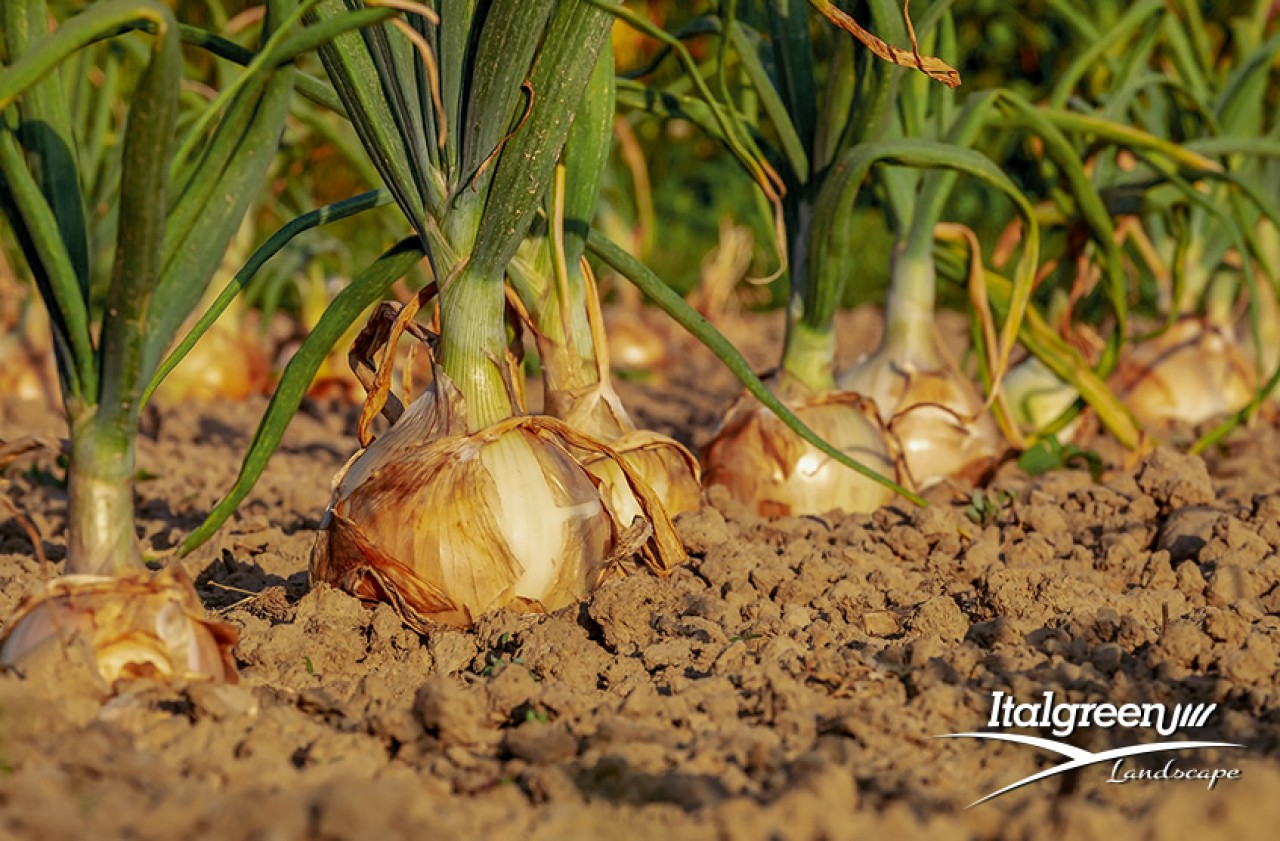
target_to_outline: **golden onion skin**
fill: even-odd
[[[628,462],[654,492],[670,517],[699,510],[702,504],[701,472],[697,461],[687,449],[672,438],[647,430],[633,430],[610,442],[609,446]],[[610,458],[598,455],[583,460],[583,467],[600,481],[601,492],[616,520],[625,527],[638,516],[644,516],[643,507],[632,492],[619,466]]]
[[[792,432],[769,409],[745,397],[736,404],[703,455],[704,486],[724,486],[732,496],[762,516],[817,515],[836,509],[849,513],[872,512],[890,499],[891,491],[830,458]],[[838,394],[787,403],[802,421],[827,442],[883,475],[892,475],[892,467],[878,427],[866,415],[857,398]]]
[[[940,366],[921,366],[894,360],[882,351],[861,362],[838,379],[840,387],[867,397],[873,401],[903,468],[901,481],[918,489],[925,489],[949,477],[978,475],[992,465],[1002,449],[1000,433],[977,391],[969,381]]]
[[[669,330],[643,313],[616,307],[605,315],[608,354],[612,366],[619,370],[636,372],[659,373],[672,363]]]
[[[88,663],[108,688],[121,679],[149,678],[167,681],[208,680],[222,684],[239,681],[231,651],[238,638],[232,626],[208,619],[188,577],[173,566],[154,575],[147,571],[125,576],[67,575],[48,581],[41,590],[24,600],[0,637],[0,666],[27,674],[37,673],[43,668],[68,659]]]
[[[510,605],[553,611],[587,595],[604,573],[614,542],[614,526],[594,481],[559,441],[533,426],[508,423],[470,433],[382,449],[383,459],[374,466],[351,464],[364,479],[336,497],[318,538],[311,564],[312,580],[339,587],[367,601],[387,601],[397,608],[409,626],[424,632],[430,622],[466,625],[482,614]],[[503,486],[503,477],[522,477],[518,487]]]
[[[1030,435],[1037,433],[1057,418],[1077,400],[1080,394],[1075,388],[1060,379],[1036,357],[1029,356],[1009,369],[1003,381],[1002,388],[1013,419],[1023,433]],[[1055,435],[1062,442],[1073,440],[1080,427],[1078,416]]]
[[[1227,330],[1209,324],[1196,316],[1180,320],[1163,333],[1150,340],[1132,346],[1123,354],[1110,380],[1112,386],[1142,426],[1152,428],[1176,422],[1195,425],[1242,409],[1252,400],[1255,392],[1254,369]]]
[[[220,400],[242,400],[264,392],[270,381],[270,363],[263,345],[252,329],[246,326],[235,328],[216,326],[207,332],[182,361],[165,379],[156,392],[157,400],[170,406],[187,401],[209,402]]]
[[[648,430],[638,429],[611,384],[608,372],[603,371],[600,380],[585,388],[548,392],[547,403],[551,414],[564,420],[567,425],[598,441],[606,443],[613,453],[629,464],[645,483],[653,490],[670,517],[698,510],[701,506],[701,477],[697,459],[681,444],[668,436]],[[631,490],[620,466],[611,455],[587,453],[580,460],[584,467],[600,480],[602,493],[619,523],[626,527],[643,508]]]

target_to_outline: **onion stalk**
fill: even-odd
[[[722,63],[732,47],[743,66],[783,147],[774,158],[785,162],[781,178],[787,192],[776,201],[784,234],[777,249],[791,283],[786,333],[780,368],[768,383],[789,409],[837,448],[882,476],[893,470],[880,425],[866,414],[866,403],[854,394],[838,390],[834,374],[835,344],[834,318],[847,279],[838,266],[850,266],[851,218],[859,184],[838,177],[851,166],[849,156],[884,132],[885,115],[900,73],[888,63],[864,63],[865,78],[857,78],[851,41],[842,35],[825,89],[817,87],[810,18],[796,4],[769,6],[771,61],[766,65],[764,39],[735,17],[733,3],[722,9]],[[890,499],[888,489],[834,463],[749,400],[743,399],[728,414],[703,456],[706,484],[726,487],[736,498],[762,514],[819,514],[834,509],[854,513],[872,511]],[[871,3],[876,30],[906,41],[903,11],[887,2]],[[828,4],[814,4],[821,13],[855,34],[866,31]],[[882,41],[881,57],[895,55]],[[767,198],[770,186],[758,180]]]
[[[432,621],[466,624],[499,607],[552,611],[584,596],[605,578],[625,570],[637,552],[659,573],[684,560],[683,550],[655,493],[612,447],[554,417],[524,415],[507,347],[505,278],[540,207],[609,33],[609,13],[583,2],[497,0],[482,9],[451,5],[438,15],[420,8],[400,26],[370,29],[370,37],[342,36],[320,53],[347,112],[401,209],[417,232],[439,290],[436,374],[432,387],[412,403],[386,433],[369,443],[340,473],[311,561],[312,580],[338,586],[367,601],[388,601],[410,627],[424,632]],[[625,523],[586,463],[601,456],[617,467],[641,510]],[[319,19],[344,12],[344,3],[327,1],[316,9]],[[403,331],[416,310],[416,301],[396,319]],[[387,399],[375,390],[371,406]]]
[[[586,233],[596,208],[599,186],[610,148],[614,107],[613,58],[607,44],[592,76],[584,106],[578,110],[546,201],[546,229],[543,235],[527,239],[509,271],[513,287],[529,311],[544,378],[544,411],[613,448],[656,490],[669,516],[696,510],[701,504],[699,468],[695,459],[681,444],[666,436],[638,428],[612,384],[609,347],[593,272],[584,257]],[[583,464],[599,480],[612,508],[626,523],[643,512],[615,464],[609,458],[595,457]]]
[[[104,682],[143,675],[173,679],[233,680],[236,672],[228,653],[236,635],[229,627],[205,617],[190,581],[175,567],[154,576],[143,565],[137,544],[133,504],[136,435],[145,392],[165,352],[205,290],[262,182],[279,139],[292,90],[294,70],[268,63],[241,75],[196,121],[212,132],[184,138],[187,145],[202,144],[202,156],[189,166],[175,160],[182,72],[179,27],[168,7],[153,0],[123,0],[98,4],[49,31],[49,13],[43,0],[14,0],[0,5],[6,67],[0,75],[0,110],[16,105],[17,125],[0,131],[0,208],[13,228],[50,319],[64,409],[70,433],[66,573],[26,600],[5,632],[0,664],[32,674],[70,649]],[[94,278],[79,175],[81,164],[59,73],[66,59],[90,44],[137,27],[150,32],[150,48],[132,94],[122,148],[116,253],[108,278]],[[295,7],[290,0],[271,0],[265,27],[283,26]],[[102,287],[104,280],[108,298],[99,324],[90,325],[90,290]]]

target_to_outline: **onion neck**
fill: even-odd
[[[1232,315],[1237,297],[1237,282],[1230,272],[1220,271],[1214,273],[1208,284],[1205,297],[1205,309],[1206,321],[1211,326],[1230,331],[1232,324]]]
[[[512,416],[513,406],[505,374],[506,336],[504,313],[505,298],[502,278],[480,277],[465,269],[441,292],[441,331],[440,366],[465,399],[468,431],[474,432]]]
[[[1192,239],[1185,247],[1185,252],[1182,256],[1183,285],[1179,297],[1174,303],[1176,315],[1187,315],[1195,313],[1212,279],[1212,274],[1204,264],[1205,247],[1199,239]]]
[[[134,438],[132,434],[112,435],[109,428],[99,423],[97,409],[89,409],[71,421],[71,456],[68,474],[68,495],[67,574],[120,575],[143,569],[136,538],[133,499],[135,464]]]
[[[794,225],[796,233],[790,240],[788,253],[791,290],[787,308],[787,327],[781,364],[784,382],[798,383],[812,394],[825,394],[836,390],[834,366],[836,346],[834,320],[847,282],[848,264],[845,260],[825,259],[821,246],[813,247],[818,264],[810,265],[811,238],[815,235],[815,212],[813,200],[803,192],[790,205],[789,225]]]
[[[825,394],[835,390],[834,366],[835,350],[835,334],[833,328],[819,329],[810,326],[802,320],[797,320],[789,330],[782,360],[782,370],[814,394]]]
[[[568,393],[595,385],[600,381],[595,346],[587,313],[586,289],[580,268],[575,265],[567,270],[564,282],[567,301],[554,279],[550,282],[534,316],[538,331],[537,343],[542,362],[549,402],[554,402]]]
[[[1274,288],[1264,272],[1257,271],[1256,296],[1253,307],[1257,317],[1257,329],[1256,354],[1261,366],[1260,374],[1263,378],[1271,376],[1280,360],[1280,309]],[[1258,224],[1257,233],[1259,245],[1267,265],[1280,266],[1280,229],[1266,222]]]
[[[910,247],[904,244],[895,253],[890,287],[886,301],[885,330],[879,353],[897,361],[909,361],[922,368],[936,367],[937,359],[933,343],[934,317],[936,294],[936,269],[930,253],[923,247]]]

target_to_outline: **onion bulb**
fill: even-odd
[[[700,468],[697,461],[687,449],[671,438],[648,430],[634,430],[610,442],[610,447],[634,469],[660,500],[669,517],[698,510],[702,505]],[[638,516],[643,516],[642,507],[617,463],[607,455],[596,455],[582,460],[583,467],[600,481],[600,489],[611,512],[619,522],[628,523]]]
[[[145,571],[122,576],[64,575],[45,583],[41,590],[23,601],[0,637],[0,667],[33,674],[67,660],[87,663],[108,687],[120,679],[209,680],[234,684],[238,679],[231,651],[237,636],[232,626],[208,619],[188,577],[173,566],[154,575]]]
[[[166,378],[156,392],[157,399],[169,405],[174,405],[191,400],[202,402],[222,400],[242,400],[264,392],[270,381],[270,362],[262,342],[252,327],[245,323],[220,321],[215,323]]]
[[[1112,387],[1144,427],[1179,422],[1193,425],[1240,410],[1253,399],[1255,388],[1254,367],[1237,346],[1228,328],[1215,326],[1198,317],[1185,317],[1153,339],[1131,346],[1119,361],[1111,379]]]
[[[644,309],[625,306],[612,307],[605,315],[608,353],[614,367],[624,372],[654,374],[659,373],[671,365],[670,341],[669,331],[653,317],[647,315]]]
[[[24,311],[18,315],[16,323],[7,326],[0,322],[0,393],[29,401],[42,401],[53,407],[60,403],[60,393],[47,311],[40,304],[28,301]]]
[[[430,621],[467,625],[481,615],[505,607],[535,611],[552,611],[582,598],[607,578],[622,571],[622,564],[640,549],[651,566],[662,571],[685,559],[669,519],[649,487],[614,450],[550,417],[518,415],[468,434],[459,395],[446,376],[439,372],[431,390],[414,402],[394,427],[355,457],[340,475],[310,561],[312,580],[341,588],[366,601],[388,601],[410,627],[424,633]],[[602,456],[616,465],[640,505],[639,519],[621,521],[614,515],[595,478],[581,464],[584,458]]]
[[[725,487],[733,497],[763,516],[816,515],[837,509],[850,513],[865,513],[877,509],[891,497],[890,490],[837,462],[796,435],[772,411],[745,395],[731,410],[703,455],[704,485]],[[809,396],[787,376],[779,395],[803,422],[831,445],[871,468],[888,475],[893,471],[879,428],[868,416],[859,397],[840,393]]]
[[[670,517],[698,510],[702,505],[700,468],[696,459],[682,444],[667,436],[650,430],[638,429],[612,386],[608,368],[600,370],[600,379],[589,387],[571,390],[547,391],[548,412],[580,432],[605,443],[635,470],[654,491]],[[601,491],[615,516],[625,524],[641,513],[641,507],[620,469],[609,456],[595,455],[583,459],[583,466],[601,482]]]
[[[1009,369],[1003,381],[1003,392],[1013,418],[1023,433],[1034,434],[1043,429],[1071,406],[1079,396],[1079,392],[1072,386],[1062,380],[1035,356],[1029,356]],[[1079,419],[1075,418],[1055,436],[1061,441],[1071,441],[1079,427]]]
[[[894,448],[900,455],[906,475],[899,480],[922,490],[948,477],[970,474],[983,469],[993,461],[1001,449],[999,432],[972,383],[929,358],[932,354],[906,355],[892,351],[891,343],[860,362],[838,379],[839,387],[872,399]]]

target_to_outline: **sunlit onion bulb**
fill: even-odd
[[[941,366],[920,366],[900,360],[882,350],[866,358],[838,379],[839,387],[873,400],[877,410],[905,464],[909,482],[921,490],[949,477],[971,474],[989,464],[1000,453],[1000,434],[990,414],[983,410],[981,398],[971,383]]]
[[[497,504],[493,508],[499,530],[522,570],[513,587],[514,596],[553,610],[584,596],[599,574],[611,543],[611,525],[603,501],[583,469],[557,442],[542,437],[532,430],[519,428],[475,448],[497,492]]]
[[[647,430],[635,430],[611,442],[610,446],[633,467],[661,501],[669,517],[698,510],[702,504],[700,471],[697,461],[682,445],[666,436]],[[583,466],[601,481],[601,490],[617,521],[625,526],[644,512],[617,464],[607,457],[596,456],[583,460]]]
[[[80,660],[91,664],[108,687],[118,679],[146,677],[165,680],[203,679],[233,683],[238,680],[231,651],[237,634],[229,625],[208,619],[188,578],[172,568],[154,575],[148,572],[122,577],[71,575],[50,580],[36,593],[22,602],[0,641],[0,666],[28,673],[54,662],[51,658]]]
[[[1253,398],[1255,386],[1253,367],[1225,329],[1206,324],[1202,318],[1189,317],[1181,320],[1154,339],[1131,346],[1122,356],[1111,379],[1111,385],[1144,428],[1176,421],[1193,425],[1240,410]]]
[[[549,392],[547,398],[548,408],[553,415],[563,418],[568,425],[606,444],[634,469],[655,493],[670,517],[697,510],[701,505],[701,480],[698,462],[684,446],[668,436],[649,430],[637,429],[605,371],[602,380],[584,389],[561,393]],[[642,509],[619,465],[607,456],[587,454],[581,460],[584,467],[600,480],[602,493],[618,521],[626,526]]]
[[[270,364],[262,342],[249,326],[221,326],[216,324],[200,340],[177,367],[168,375],[156,392],[157,400],[171,405],[190,400],[205,402],[221,400],[241,400],[264,392],[270,380]]]
[[[608,567],[618,533],[631,523],[614,521],[597,484],[579,462],[579,442],[567,442],[552,420],[533,417],[512,418],[474,433],[461,432],[447,416],[448,409],[429,392],[413,404],[400,421],[353,460],[338,486],[312,556],[312,580],[339,587],[365,600],[391,602],[410,626],[423,631],[431,621],[466,625],[482,614],[507,606],[551,611],[586,596],[599,582]]]
[[[606,314],[608,350],[612,366],[619,370],[651,373],[667,367],[671,362],[669,345],[670,337],[653,319],[646,318],[643,313],[624,308],[616,308]]]
[[[815,515],[835,510],[851,513],[871,512],[889,500],[892,492],[828,457],[795,434],[768,409],[752,400],[743,399],[733,408],[703,456],[704,484],[708,487],[723,486],[737,499],[762,516]],[[823,439],[855,459],[887,476],[892,476],[892,468],[878,427],[866,417],[860,406],[835,394],[820,398],[787,402],[798,417]]]
[[[1058,417],[1075,402],[1079,395],[1075,388],[1060,379],[1036,357],[1029,356],[1010,369],[1003,381],[1003,392],[1014,420],[1025,434],[1033,434],[1041,430]],[[1072,439],[1079,426],[1078,419],[1072,421],[1055,435],[1061,441],[1067,441]]]

